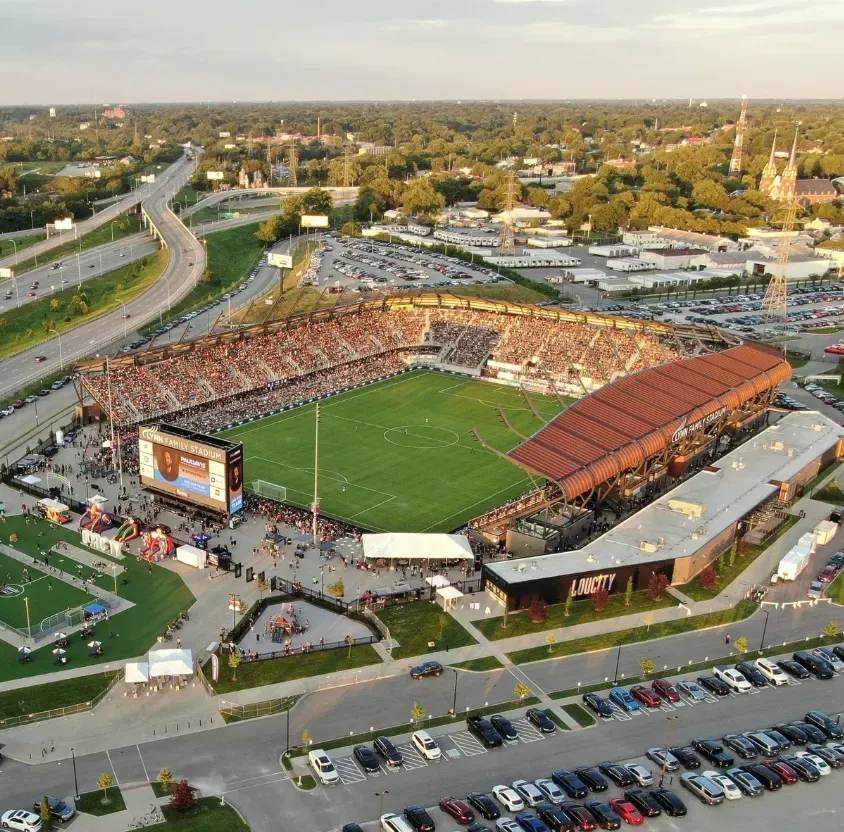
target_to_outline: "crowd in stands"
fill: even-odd
[[[441,362],[475,368],[489,355],[491,361],[511,367],[523,379],[540,378],[583,387],[585,379],[590,389],[646,367],[683,357],[678,347],[647,332],[597,327],[574,322],[458,308],[439,307],[384,311],[369,309],[328,320],[308,321],[282,329],[249,333],[240,340],[213,339],[199,342],[191,350],[144,365],[112,367],[110,373],[111,398],[105,376],[85,376],[83,381],[97,400],[112,412],[117,423],[127,425],[188,410],[185,423],[201,431],[293,402],[339,389],[349,383],[387,375],[399,360],[396,351],[438,347]]]

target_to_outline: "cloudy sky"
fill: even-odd
[[[133,101],[562,98],[729,97],[774,98],[841,97],[844,62],[841,51],[844,0],[379,0],[117,0],[0,0],[0,104],[116,103]]]

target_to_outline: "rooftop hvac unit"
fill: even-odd
[[[676,499],[668,500],[668,506],[670,510],[680,513],[688,517],[700,517],[705,512],[706,508],[705,504]]]
[[[734,470],[742,470],[746,467],[744,463],[741,461],[734,461],[731,466]]]
[[[777,451],[785,450],[785,446],[783,442],[779,440],[775,440],[770,443],[768,447],[772,450]]]
[[[526,569],[526,564],[522,563],[518,564],[518,569],[520,573],[524,573]]]
[[[653,553],[657,551],[657,545],[649,541],[642,541],[639,546],[639,549],[646,552]]]

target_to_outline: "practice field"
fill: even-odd
[[[520,391],[508,387],[421,370],[334,397],[320,404],[319,449],[320,495],[323,512],[378,531],[447,532],[532,487],[530,479],[514,465],[481,448],[470,432],[475,427],[486,442],[501,451],[508,451],[522,440],[504,425],[498,412],[500,407],[516,430],[528,436],[545,424],[535,416]],[[288,502],[308,507],[313,498],[315,405],[309,405],[225,432],[224,437],[244,442],[246,483],[262,480],[286,487]],[[563,409],[556,399],[531,394],[531,402],[547,421]]]

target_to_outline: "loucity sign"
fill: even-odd
[[[601,574],[593,575],[578,579],[574,583],[574,596],[591,595],[601,589],[605,589],[610,593],[616,580],[616,573]]]

